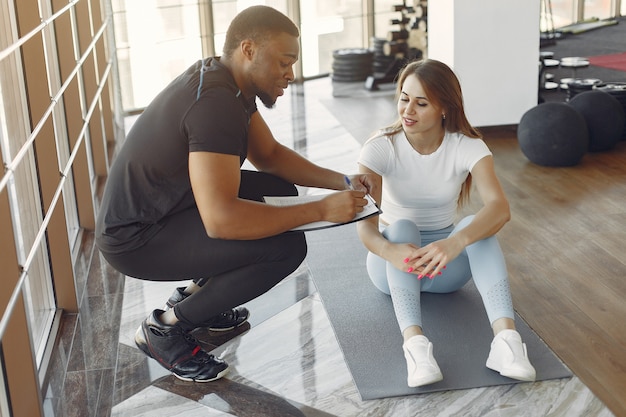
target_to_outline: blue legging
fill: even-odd
[[[495,235],[470,245],[456,258],[449,263],[442,273],[431,280],[426,277],[421,280],[414,274],[401,271],[382,258],[370,252],[367,258],[367,270],[374,285],[381,291],[391,296],[397,320],[401,331],[415,325],[422,327],[420,300],[420,292],[441,293],[448,293],[456,291],[466,284],[472,277],[483,301],[490,323],[500,318],[514,318],[512,303],[505,260]],[[469,224],[474,216],[468,216],[461,220],[457,225],[434,231],[420,231],[412,221],[400,220],[384,228],[381,233],[392,243],[412,243],[420,247],[452,235]]]

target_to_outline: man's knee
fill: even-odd
[[[290,270],[290,273],[296,270],[304,260],[307,254],[308,248],[304,234],[303,232],[284,233],[284,241],[282,242],[283,252],[283,262],[287,270]]]

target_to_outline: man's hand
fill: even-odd
[[[322,213],[324,220],[336,223],[344,223],[353,219],[357,213],[362,211],[367,202],[364,191],[353,191],[342,191],[333,193],[319,201],[322,203]]]

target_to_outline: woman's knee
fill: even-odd
[[[391,242],[396,243],[412,243],[421,246],[421,241],[420,230],[414,222],[406,219],[401,219],[386,227],[382,234]]]
[[[366,261],[366,268],[370,279],[375,287],[380,291],[390,296],[390,290],[387,278],[386,271],[386,261],[382,258],[370,252],[367,256]]]
[[[453,230],[451,234],[451,235],[464,228],[469,225],[472,221],[474,219],[475,215],[468,215],[460,220],[456,225]]]

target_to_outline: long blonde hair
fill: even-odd
[[[462,91],[459,80],[455,74],[445,63],[432,59],[426,59],[408,62],[399,73],[396,84],[396,103],[400,98],[404,82],[409,75],[415,75],[420,82],[430,102],[435,106],[445,110],[445,119],[442,119],[442,126],[448,132],[459,132],[470,138],[482,138],[481,133],[470,124],[465,114]],[[459,208],[469,202],[472,180],[471,173],[467,178],[462,187],[458,202]],[[394,135],[402,130],[402,120],[399,115],[395,122],[382,130],[385,135]]]

